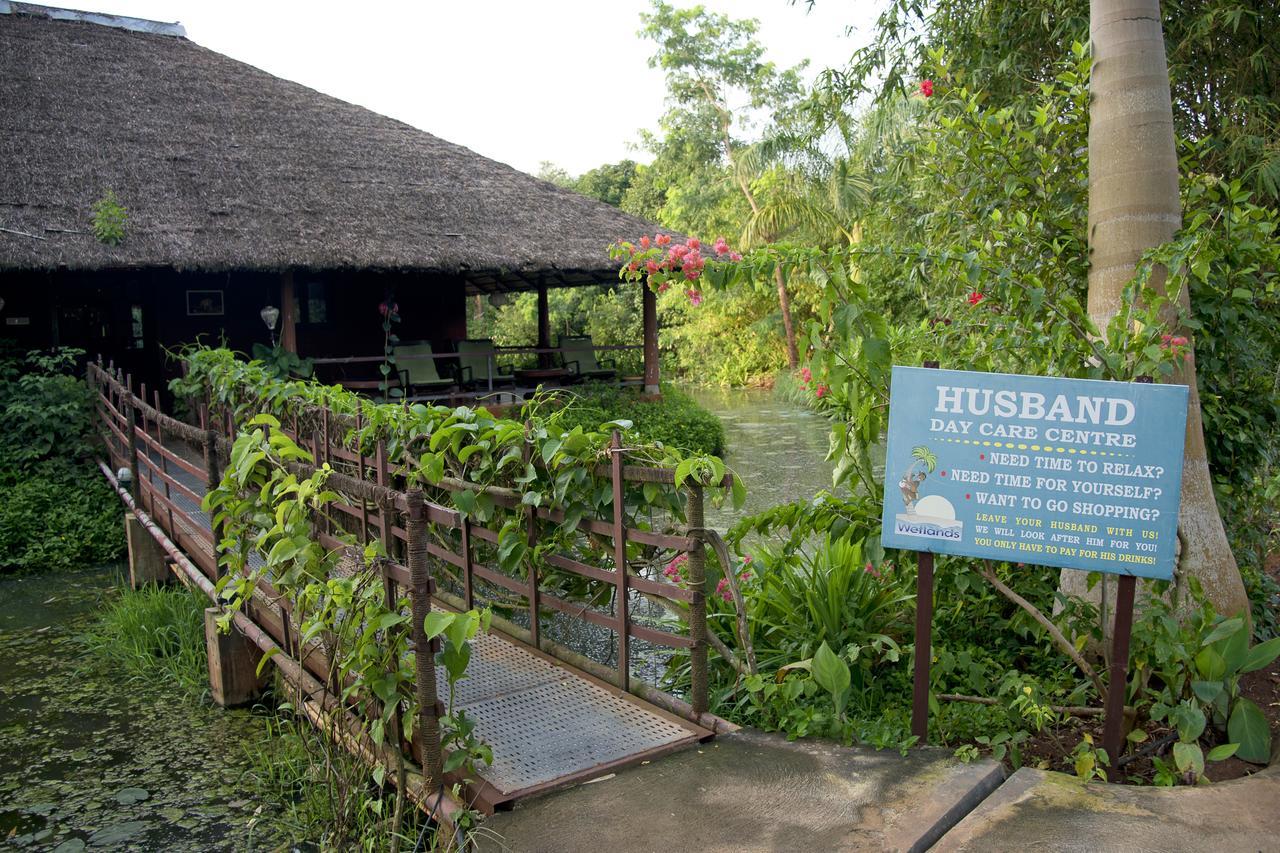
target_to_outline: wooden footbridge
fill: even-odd
[[[352,557],[341,570],[379,572],[389,603],[412,602],[412,654],[419,714],[411,744],[403,743],[400,757],[366,736],[360,702],[339,700],[323,651],[300,643],[293,605],[262,580],[252,601],[234,616],[235,635],[269,657],[288,682],[305,694],[303,709],[315,720],[340,718],[349,748],[391,772],[402,756],[411,762],[406,791],[420,805],[447,816],[461,805],[444,794],[456,780],[442,773],[438,687],[444,680],[421,628],[431,608],[462,610],[500,597],[510,619],[494,618],[494,630],[478,639],[456,702],[476,723],[476,734],[490,745],[495,759],[465,786],[467,804],[489,813],[526,796],[590,779],[705,740],[734,727],[707,713],[707,656],[701,488],[687,489],[688,527],[659,532],[627,525],[622,496],[630,483],[674,483],[672,470],[628,465],[617,438],[605,472],[613,493],[613,519],[582,519],[578,531],[609,556],[593,566],[565,553],[545,557],[560,579],[571,577],[594,594],[570,599],[547,583],[532,564],[518,577],[484,561],[499,535],[448,506],[451,485],[425,494],[404,488],[383,444],[367,457],[338,439],[351,424],[323,409],[301,427],[296,417],[285,431],[333,471],[325,485],[342,495],[327,517],[314,519],[314,536],[328,548],[341,548],[340,532],[363,543],[380,539],[387,556],[366,567]],[[161,412],[159,395],[137,388],[118,371],[95,363],[89,370],[109,460],[102,469],[146,533],[163,550],[162,567],[218,601],[214,585],[227,564],[218,558],[217,534],[200,502],[213,483],[218,483],[237,427],[230,406],[196,406],[192,424]],[[692,688],[682,700],[636,677],[636,668],[665,660],[676,649],[689,655]],[[686,584],[668,583],[652,572],[629,571],[627,543],[639,544],[652,564],[686,553]],[[495,503],[526,512],[529,543],[565,520],[555,509],[522,507],[516,495],[491,493]],[[594,639],[594,649],[547,636],[566,623],[576,623]],[[687,618],[648,618],[636,604],[668,601]],[[234,680],[254,679],[251,673],[211,672],[216,687],[235,693]]]

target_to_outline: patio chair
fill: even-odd
[[[458,342],[457,349],[460,368],[459,381],[464,387],[481,389],[502,384],[514,384],[515,379],[509,366],[498,366],[493,354],[495,347],[491,339],[466,339]]]
[[[604,381],[613,379],[617,374],[616,362],[611,359],[597,360],[591,336],[561,336],[559,342],[565,368],[578,377],[587,381]]]
[[[417,394],[431,394],[435,392],[443,392],[456,386],[460,383],[453,374],[444,379],[439,374],[435,359],[429,355],[433,352],[430,340],[396,344],[397,365],[403,375],[403,381],[410,395]]]

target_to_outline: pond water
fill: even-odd
[[[810,498],[820,490],[831,488],[832,465],[826,459],[829,445],[830,421],[817,413],[777,399],[772,391],[759,389],[722,389],[686,388],[698,403],[721,418],[726,430],[727,446],[725,461],[742,479],[747,489],[747,499],[744,507],[736,512],[727,501],[720,509],[708,507],[707,514],[709,525],[725,530],[743,516],[759,512],[777,504]]]
[[[87,655],[81,639],[115,583],[114,569],[27,578],[0,578],[0,845],[36,850],[226,850],[279,845],[279,840],[251,834],[250,823],[258,806],[238,786],[246,747],[266,737],[265,721],[247,711],[223,711],[183,696],[176,685],[127,679],[105,662]]]

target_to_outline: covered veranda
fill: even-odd
[[[451,284],[470,298],[529,291],[536,292],[537,334],[528,344],[499,346],[491,339],[455,335],[465,328],[465,320],[442,331],[434,311],[426,319],[403,315],[394,327],[391,361],[381,351],[358,351],[370,342],[359,342],[352,351],[341,351],[342,341],[326,341],[323,349],[300,346],[298,337],[299,300],[282,289],[281,304],[295,307],[279,314],[281,346],[311,361],[317,379],[334,382],[355,391],[410,401],[462,403],[479,400],[498,405],[521,402],[540,388],[559,388],[595,381],[640,388],[647,396],[659,394],[660,378],[656,295],[640,284],[586,275],[549,274],[531,278],[526,275],[479,275]],[[642,312],[634,343],[600,344],[587,335],[552,335],[548,292],[554,287],[582,287],[602,284],[642,288]],[[400,296],[389,294],[379,306],[400,306]]]

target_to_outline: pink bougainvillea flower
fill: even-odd
[[[967,301],[970,306],[976,306],[986,297],[982,292],[974,291],[968,294]]]
[[[659,293],[665,293],[670,287],[670,283],[665,281],[658,284],[657,291]]]
[[[739,253],[735,251],[730,253],[730,261],[737,262],[742,260],[743,256]]]
[[[691,249],[696,249],[700,248],[701,244],[699,239],[691,237],[687,241],[687,246]]]
[[[671,243],[671,236],[664,234],[656,234],[655,241],[658,246],[665,246]]]
[[[699,290],[689,289],[686,294],[691,304],[695,307],[697,307],[701,305],[703,298]]]
[[[716,591],[725,602],[731,602],[733,599],[732,592],[727,578],[722,578],[717,584]]]
[[[694,281],[700,277],[701,273],[699,269],[694,267],[684,269],[684,274],[687,280]]]
[[[878,579],[881,578],[881,574],[874,566],[871,562],[867,562],[864,568],[864,572]]]
[[[633,272],[638,271],[639,265],[637,261],[632,261],[627,265],[627,269]]]
[[[819,384],[815,390],[816,398],[823,398],[828,392],[828,387],[824,384]]]
[[[714,242],[713,249],[717,255],[721,255],[725,254],[729,251],[729,247],[725,239],[722,235]]]
[[[642,249],[648,249],[651,244],[650,238],[646,234],[639,239],[639,244]]]
[[[922,95],[927,98],[931,97],[934,93],[934,85],[931,79],[925,79],[920,82],[919,88]]]

